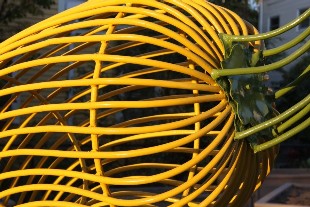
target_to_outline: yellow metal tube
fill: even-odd
[[[10,96],[0,112],[0,120],[5,122],[0,134],[1,142],[5,143],[0,150],[0,161],[7,163],[0,175],[0,197],[5,203],[16,198],[16,206],[26,207],[35,206],[91,206],[95,207],[104,206],[208,206],[223,207],[223,205],[240,206],[246,202],[249,196],[261,183],[268,173],[276,153],[274,149],[254,155],[244,140],[232,140],[235,134],[234,121],[235,115],[223,90],[210,75],[213,68],[220,69],[225,50],[218,33],[237,35],[257,34],[257,30],[233,12],[203,0],[90,0],[80,5],[67,10],[34,25],[0,43],[0,78],[6,82],[0,90],[1,99]],[[257,41],[251,43],[257,50],[262,43]],[[258,172],[254,173],[244,170],[249,166]]]

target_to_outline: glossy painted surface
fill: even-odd
[[[257,34],[257,30],[231,11],[201,0],[166,0],[162,1],[148,0],[92,0],[47,19],[13,36],[0,44],[0,77],[7,83],[0,91],[0,96],[9,99],[1,110],[0,118],[4,123],[0,135],[2,146],[0,154],[1,161],[4,165],[0,175],[1,188],[0,197],[6,202],[13,199],[19,207],[40,206],[208,206],[242,206],[259,186],[269,172],[277,152],[276,146],[255,154],[246,140],[235,140],[234,113],[223,92],[210,75],[214,68],[219,69],[224,53],[224,48],[218,33],[238,35]],[[260,40],[252,43],[255,48],[260,48]],[[18,99],[19,107],[12,106]],[[71,71],[74,75],[68,78]]]

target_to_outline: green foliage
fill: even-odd
[[[297,134],[292,138],[287,140],[281,144],[281,148],[276,165],[277,167],[296,168],[310,168],[310,155],[309,151],[310,143],[310,126],[301,132]],[[308,73],[306,78],[296,86],[296,88],[283,96],[280,99],[276,101],[276,108],[280,111],[284,111],[301,100],[309,94],[310,90],[310,73]],[[310,52],[301,57],[300,59],[296,60],[296,64],[285,70],[284,69],[280,71],[282,74],[282,80],[279,84],[279,88],[283,88],[290,83],[296,79],[298,75],[302,73],[309,64],[310,66]],[[299,120],[293,127],[304,121],[304,119]],[[308,118],[307,116],[304,118]]]
[[[9,35],[14,34],[28,26],[27,23],[19,24],[18,26],[14,26],[6,27],[9,23],[18,20],[25,18],[28,15],[32,15],[37,16],[42,15],[44,14],[43,9],[50,9],[51,5],[55,4],[55,0],[4,0],[0,0],[0,40],[1,42],[4,38],[4,33],[9,33]]]
[[[43,13],[42,9],[49,9],[51,5],[55,3],[53,0],[31,0],[33,1],[25,0],[21,0],[13,1],[3,0],[1,1],[0,2],[0,23],[4,23],[7,24],[13,20],[25,17],[29,14],[34,15],[43,15]]]
[[[278,111],[282,111],[287,110],[287,109],[301,100],[309,94],[310,90],[310,83],[309,79],[310,77],[310,73],[305,74],[307,77],[301,83],[297,85],[295,89],[290,92],[286,94],[282,97],[276,102]],[[281,70],[283,80],[280,83],[280,88],[284,88],[287,85],[293,81],[304,71],[306,67],[310,65],[310,53],[304,55],[298,62],[289,69],[287,70]],[[309,127],[300,133],[295,136],[294,140],[298,141],[302,139],[302,142],[306,142],[310,145],[310,129]]]
[[[306,74],[309,78],[305,78],[305,80],[298,85],[295,90],[285,95],[278,104],[280,105],[276,106],[282,110],[280,111],[288,109],[291,105],[296,103],[309,94],[310,84],[310,83],[309,79],[310,73]],[[287,70],[281,70],[282,75],[282,79],[283,79],[280,83],[280,88],[284,87],[295,80],[305,69],[309,64],[310,66],[310,53],[309,53],[304,56],[294,65],[289,69]]]

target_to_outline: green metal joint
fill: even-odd
[[[228,35],[230,36],[228,39],[233,42],[250,42],[259,40],[263,40],[271,38],[279,35],[286,32],[291,29],[298,25],[305,20],[310,17],[310,9],[307,9],[305,12],[295,19],[291,21],[277,29],[272,31],[255,35],[240,36],[232,35]],[[227,35],[222,35],[225,36]]]
[[[307,29],[298,36],[289,42],[279,47],[273,49],[256,52],[250,46],[250,42],[271,38],[286,32],[299,24],[310,16],[310,9],[297,18],[283,26],[275,30],[263,34],[243,36],[239,36],[224,34],[218,34],[224,46],[225,52],[224,59],[221,64],[221,69],[213,69],[210,76],[220,85],[225,92],[228,100],[236,115],[235,120],[235,126],[236,132],[235,139],[242,139],[246,138],[250,143],[254,151],[257,152],[271,147],[278,144],[292,136],[310,125],[303,123],[301,127],[297,127],[286,132],[283,132],[288,128],[302,118],[304,118],[309,111],[309,96],[285,112],[279,115],[273,107],[274,100],[279,98],[295,88],[298,84],[309,76],[309,65],[304,71],[296,80],[276,93],[271,92],[264,84],[264,76],[266,72],[278,69],[288,64],[310,50],[310,42],[306,41],[301,47],[291,54],[281,60],[268,65],[264,65],[263,61],[265,57],[277,54],[295,46],[308,37],[310,33],[310,28]],[[263,138],[263,143],[259,140]],[[280,123],[285,120],[285,123]]]
[[[236,115],[235,118],[235,128],[238,133],[262,123],[275,116],[274,108],[273,110],[274,94],[264,84],[266,78],[266,74],[262,73],[251,74],[251,73],[252,67],[264,65],[263,60],[262,51],[254,52],[254,48],[252,48],[248,42],[233,42],[230,35],[221,34],[220,37],[225,48],[225,54],[224,59],[221,63],[221,69],[214,69],[211,74],[212,78],[219,84],[225,93],[229,102],[233,109]],[[250,142],[251,146],[255,146],[259,141],[259,137],[264,136],[272,137],[272,128],[265,129],[254,134],[247,136],[247,140]],[[235,71],[237,67],[241,69],[241,74],[235,75],[227,75],[231,71]],[[225,72],[225,77],[221,74]],[[243,74],[249,72],[250,74]]]
[[[286,86],[278,90],[275,94],[275,98],[277,99],[283,96],[297,87],[301,82],[310,78],[310,65],[308,65],[306,69],[292,82]]]
[[[281,135],[273,139],[262,144],[257,145],[253,147],[254,153],[256,153],[264,150],[281,143],[282,142],[293,136],[310,126],[310,117],[303,122],[292,129]]]
[[[242,139],[254,134],[260,131],[270,127],[275,126],[288,119],[295,114],[303,109],[305,110],[310,108],[307,108],[310,103],[310,95],[306,97],[298,103],[279,115],[267,121],[248,129],[241,132],[237,132],[235,136],[235,139]],[[285,123],[278,126],[276,131],[281,132],[284,130],[280,129],[286,125]],[[293,117],[293,120],[290,121],[295,121],[295,119],[299,119],[301,117]],[[305,115],[310,111],[307,111],[307,113],[303,113],[303,115]],[[277,133],[273,135],[277,136]]]
[[[222,76],[219,75],[219,71],[221,70],[217,69],[213,69],[210,75],[211,75],[211,77],[215,80],[216,80],[220,77]]]

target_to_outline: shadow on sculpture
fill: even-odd
[[[277,144],[309,126],[309,95],[290,109],[280,114],[274,108],[273,101],[284,95],[308,74],[309,67],[289,86],[274,93],[264,86],[264,73],[282,66],[309,50],[309,41],[291,55],[276,63],[264,66],[263,58],[287,49],[309,36],[309,28],[291,42],[273,50],[264,50],[262,40],[287,31],[309,16],[310,10],[287,26],[266,34],[259,34],[255,28],[231,11],[201,0],[189,1],[92,0],[58,14],[31,27],[0,43],[0,78],[7,83],[0,91],[0,97],[11,96],[1,111],[0,118],[5,124],[0,134],[2,147],[0,154],[1,162],[5,164],[0,175],[1,187],[0,197],[6,204],[10,199],[26,206],[188,206],[242,206],[270,172],[278,150]],[[292,124],[305,120],[291,129]]]

